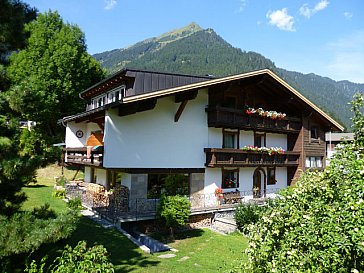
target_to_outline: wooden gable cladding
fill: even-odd
[[[317,120],[307,117],[303,119],[303,147],[305,154],[305,156],[320,156],[324,157],[326,153],[325,132],[322,124],[318,123]],[[311,129],[314,128],[317,130],[317,138],[314,138],[311,134]]]
[[[86,146],[102,146],[104,145],[103,141],[103,137],[104,137],[103,133],[99,132],[93,132],[89,137],[86,142]]]

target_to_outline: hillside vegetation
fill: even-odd
[[[304,74],[276,67],[274,63],[257,52],[247,52],[232,46],[211,29],[203,29],[195,23],[191,23],[186,27],[163,34],[158,37],[150,38],[123,49],[117,49],[93,55],[110,74],[125,67],[199,75],[211,75],[218,77],[252,71],[267,68],[272,70],[342,124],[350,130],[351,124],[348,103],[356,92],[364,91],[364,84],[358,84],[347,81],[335,81],[331,79],[313,74]]]

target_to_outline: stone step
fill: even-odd
[[[212,229],[214,229],[220,232],[228,234],[229,233],[231,233],[237,230],[237,226],[234,218],[217,218],[213,221],[212,225]]]

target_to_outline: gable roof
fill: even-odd
[[[74,120],[80,117],[84,117],[95,112],[102,111],[110,107],[115,107],[115,104],[126,104],[174,94],[181,92],[205,88],[219,84],[258,77],[267,77],[281,85],[288,92],[296,98],[308,106],[334,127],[340,131],[344,131],[344,127],[332,118],[317,106],[295,89],[274,73],[268,69],[259,70],[220,78],[212,78],[208,76],[195,76],[169,73],[155,72],[133,69],[123,69],[91,87],[80,93],[80,97],[84,98],[84,95],[89,92],[101,92],[97,89],[102,89],[106,90],[112,88],[119,84],[120,86],[120,79],[127,77],[139,77],[137,81],[141,81],[145,82],[146,78],[148,82],[152,80],[159,81],[160,77],[164,77],[165,81],[167,76],[169,84],[160,85],[153,85],[158,87],[147,89],[154,84],[145,84],[139,89],[135,88],[134,93],[125,97],[124,96],[120,102],[103,106],[102,109],[96,109],[71,116],[62,118],[63,122]],[[184,79],[178,80],[173,81],[173,77],[180,77]],[[155,77],[150,76],[153,74],[159,75]],[[137,86],[136,81],[133,87]]]
[[[177,87],[162,90],[128,97],[122,98],[122,103],[129,103],[147,99],[159,97],[189,90],[205,88],[211,86],[232,81],[239,80],[261,75],[266,75],[270,77],[276,81],[281,85],[287,89],[290,93],[313,109],[315,111],[340,131],[344,131],[344,127],[327,114],[312,102],[274,73],[268,69],[265,69],[246,73],[208,80]]]
[[[176,87],[195,83],[212,79],[208,76],[198,76],[176,73],[168,73],[162,72],[141,70],[141,69],[124,68],[83,91],[79,94],[80,98],[85,99],[90,98],[121,85],[121,84],[126,82],[130,83],[128,90],[128,96],[138,95],[140,94],[149,93],[160,90],[168,89]]]

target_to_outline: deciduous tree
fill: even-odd
[[[104,73],[100,66],[86,51],[85,36],[77,26],[65,23],[57,12],[50,11],[43,14],[39,14],[37,20],[25,25],[25,30],[30,33],[26,47],[18,53],[13,53],[10,57],[10,65],[8,69],[8,74],[12,83],[11,89],[7,92],[6,97],[12,109],[20,114],[24,119],[36,121],[38,126],[43,133],[43,137],[51,136],[53,141],[63,139],[63,129],[56,124],[60,118],[83,110],[83,103],[78,97],[79,92],[104,78]]]

